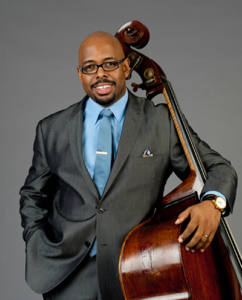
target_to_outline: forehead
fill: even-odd
[[[117,46],[115,47],[114,43],[107,43],[103,42],[101,43],[89,43],[82,46],[79,53],[79,57],[80,63],[83,63],[90,60],[90,61],[97,62],[104,60],[106,58],[111,57],[115,59],[118,59],[119,54],[117,50]]]

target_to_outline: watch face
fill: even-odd
[[[216,202],[216,203],[220,209],[221,207],[223,210],[226,206],[226,201],[221,197],[217,197]]]

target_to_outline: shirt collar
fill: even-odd
[[[128,91],[126,88],[126,92],[124,96],[116,102],[110,106],[108,107],[113,113],[116,119],[119,123],[121,122],[124,116],[125,112],[126,105],[128,100]],[[86,103],[85,112],[85,114],[91,115],[94,124],[97,122],[99,114],[104,108],[104,107],[95,102],[93,99],[89,97]]]

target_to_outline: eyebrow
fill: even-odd
[[[96,62],[93,60],[87,60],[85,61],[84,61],[83,65],[90,63]],[[116,58],[112,57],[107,57],[103,59],[104,61],[114,59],[112,60],[116,60]]]

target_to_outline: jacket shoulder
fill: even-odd
[[[86,95],[82,100],[74,104],[73,104],[67,108],[56,112],[40,120],[38,125],[41,124],[42,130],[47,132],[51,129],[56,129],[60,130],[67,125],[68,121],[75,117],[78,113],[82,111],[84,103],[87,97]]]
[[[148,116],[151,115],[155,117],[156,116],[160,118],[168,117],[168,120],[170,115],[168,107],[166,103],[156,102],[154,102],[145,97],[139,97],[135,95],[129,91],[130,94],[129,94],[132,99],[137,102],[143,114]]]
[[[55,121],[59,121],[63,119],[68,119],[70,118],[80,111],[82,107],[83,101],[85,99],[83,99],[78,102],[73,104],[70,106],[66,108],[49,115],[50,116],[47,116],[41,120],[39,121],[44,124],[47,123]]]

